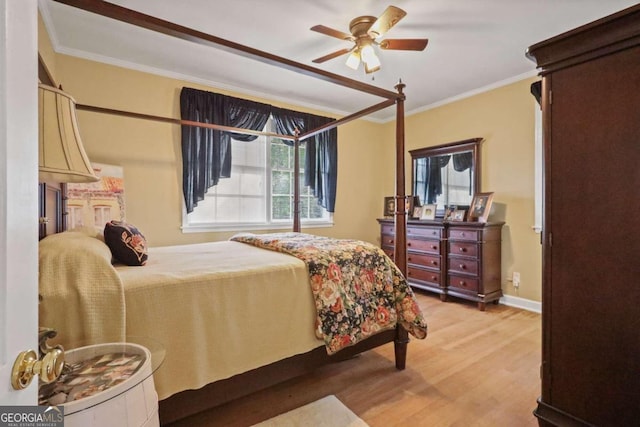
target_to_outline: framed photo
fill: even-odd
[[[466,210],[462,209],[456,209],[451,213],[450,220],[456,222],[465,221],[465,218]]]
[[[476,193],[473,198],[469,211],[468,217],[469,221],[474,221],[486,223],[491,209],[492,201],[494,193],[492,191],[488,193]]]
[[[433,220],[435,219],[436,211],[437,206],[434,204],[428,204],[423,206],[422,205],[422,210],[421,214],[420,219],[425,220]]]
[[[444,221],[451,221],[452,216],[453,212],[457,209],[457,206],[455,205],[450,205],[445,208],[445,212],[443,218]]]
[[[391,196],[387,197],[384,197],[384,216],[387,217],[393,217],[395,212],[395,197]]]
[[[405,208],[408,215],[410,218],[413,214],[414,210],[415,207],[419,206],[419,201],[416,205],[416,200],[417,196],[415,197],[411,195],[407,195],[409,196],[406,196]]]
[[[420,219],[422,214],[422,207],[420,206],[415,206],[412,213],[412,218]]]

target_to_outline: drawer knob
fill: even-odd
[[[460,252],[466,252],[466,248],[461,247],[460,249],[459,247]]]
[[[432,245],[432,249],[434,249],[434,250],[438,248],[436,247],[438,246]]]
[[[434,260],[432,260],[431,263],[433,265],[437,265],[437,262]]]
[[[465,268],[466,270],[466,265],[462,264],[460,264],[459,267],[464,270]]]
[[[436,281],[437,280],[437,276],[432,276],[432,281]]]
[[[411,247],[411,243],[407,243],[407,246],[410,247]]]
[[[464,237],[465,237],[465,232],[461,232],[461,236]]]
[[[389,241],[392,245],[394,242],[394,240],[392,239]]]
[[[458,283],[462,286],[466,286],[466,282],[465,281],[461,281]]]

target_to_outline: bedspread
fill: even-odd
[[[364,241],[326,238],[308,234],[288,232],[256,235],[248,233],[243,233],[233,236],[232,240],[292,255],[307,263],[317,314],[316,326],[320,337],[324,340],[328,353],[333,354],[341,349],[352,345],[380,331],[393,328],[399,323],[411,334],[420,340],[427,336],[427,325],[411,289],[403,275],[393,262],[380,248]]]

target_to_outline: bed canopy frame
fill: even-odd
[[[396,104],[396,133],[395,232],[395,263],[405,276],[407,271],[406,237],[407,215],[406,209],[405,174],[404,84],[400,81],[395,85],[396,92],[387,90],[274,55],[104,1],[90,0],[53,0],[60,3],[116,20],[197,44],[224,49],[248,58],[383,98],[384,101],[304,133],[293,135],[283,135],[237,128],[80,104],[75,105],[78,110],[118,115],[133,118],[209,128],[240,133],[271,136],[294,142],[294,169],[299,170],[299,143],[305,139]],[[405,369],[407,345],[409,340],[407,331],[398,325],[395,330],[382,332],[352,347],[347,348],[332,356],[328,356],[322,347],[231,378],[210,384],[198,390],[187,390],[160,401],[160,417],[163,424],[168,423],[305,373],[320,365],[349,358],[359,353],[389,342],[394,341],[396,369]],[[299,203],[299,175],[294,173],[294,212],[293,231],[300,232]],[[43,83],[56,86],[41,58],[39,64],[39,76]]]

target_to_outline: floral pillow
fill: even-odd
[[[146,240],[143,234],[134,226],[125,222],[112,220],[105,225],[104,234],[104,238],[111,251],[113,257],[118,261],[130,266],[144,266],[148,258]]]

